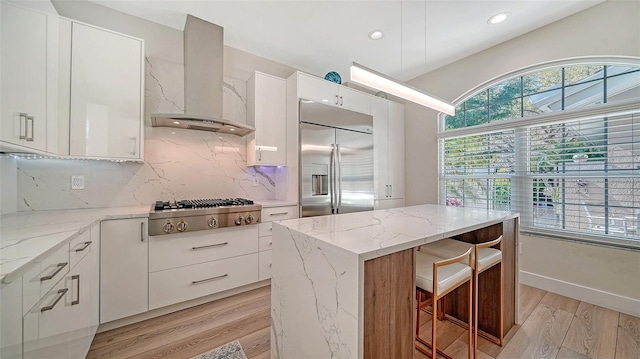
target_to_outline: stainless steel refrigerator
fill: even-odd
[[[306,100],[300,100],[300,187],[301,216],[305,217],[372,210],[374,203],[373,162],[373,120],[372,116]]]

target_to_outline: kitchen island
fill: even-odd
[[[413,358],[414,348],[415,247],[449,237],[472,243],[486,242],[503,234],[504,302],[504,334],[517,323],[518,283],[517,273],[518,213],[429,205],[288,220],[273,224],[271,323],[271,358]],[[481,274],[479,321],[480,329],[489,335],[497,336],[499,314],[497,304],[499,270],[488,270]],[[464,286],[447,296],[446,313],[455,318],[466,318],[466,294]]]

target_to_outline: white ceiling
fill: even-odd
[[[404,81],[521,35],[597,4],[605,0],[520,0],[498,1],[468,0],[402,0],[382,1],[360,0],[351,1],[303,0],[294,1],[266,0],[253,1],[191,0],[89,0],[114,9],[182,30],[188,13],[224,27],[226,45],[320,76],[330,71],[337,71],[348,82],[350,63],[355,62]],[[498,12],[510,12],[510,18],[498,25],[488,25],[487,19]],[[382,30],[385,37],[375,42],[366,36],[374,29]]]

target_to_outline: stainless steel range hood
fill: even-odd
[[[224,31],[221,27],[188,14],[184,31],[185,99],[185,112],[180,114],[169,114],[163,113],[151,114],[152,127],[170,127],[219,132],[243,136],[255,131],[254,127],[241,123],[222,119],[223,99],[223,65]]]

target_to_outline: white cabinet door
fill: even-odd
[[[354,89],[331,82],[321,78],[302,73],[298,73],[298,80],[297,84],[298,98],[302,99],[311,100],[322,103],[351,110],[360,113],[371,114],[371,100],[372,96]]]
[[[258,72],[255,72],[248,82],[247,90],[248,123],[256,128],[255,132],[247,136],[248,155],[247,166],[264,165],[273,166],[286,165],[286,80]]]
[[[405,203],[405,199],[382,199],[374,201],[374,209],[389,209],[393,208],[404,207]]]
[[[371,114],[371,102],[374,96],[372,96],[345,86],[339,86],[339,103],[341,107],[357,112],[367,114]]]
[[[0,283],[0,359],[18,359],[22,357],[22,281],[18,278],[9,284]]]
[[[100,264],[99,259],[99,236],[100,234],[99,225],[95,225],[92,229],[91,234],[91,244],[83,249],[86,254],[75,267],[71,268],[70,272],[65,279],[70,294],[67,299],[70,311],[68,334],[69,358],[85,358],[88,352],[97,329],[99,322],[99,279],[99,268]]]
[[[389,186],[388,177],[388,169],[389,165],[388,160],[389,156],[388,151],[388,101],[381,98],[374,98],[371,103],[371,114],[373,118],[374,163],[374,177],[375,199],[381,199],[388,198],[388,190]]]
[[[404,114],[404,105],[388,101],[388,163],[388,174],[390,189],[389,187],[390,198],[398,199],[405,198],[405,145],[404,141],[405,137]],[[436,171],[435,167],[433,170]]]
[[[72,35],[71,100],[70,117],[70,156],[79,156],[134,159],[142,159],[142,123],[143,45],[142,41],[108,31],[73,22]]]
[[[1,39],[1,99],[0,110],[1,140],[13,144],[44,151],[46,150],[47,110],[47,45],[48,15],[3,3],[0,3],[1,9],[0,33]]]
[[[100,256],[101,260],[100,283],[100,322],[103,323],[148,311],[148,241],[147,218],[135,219],[110,220],[101,222],[101,243]]]
[[[404,143],[404,105],[382,99],[372,99],[371,113],[374,121],[374,183],[376,190],[376,199],[380,200],[385,199],[404,199],[405,160]]]
[[[339,85],[304,73],[298,73],[298,98],[303,99],[310,100],[335,106],[340,106],[338,90]]]

